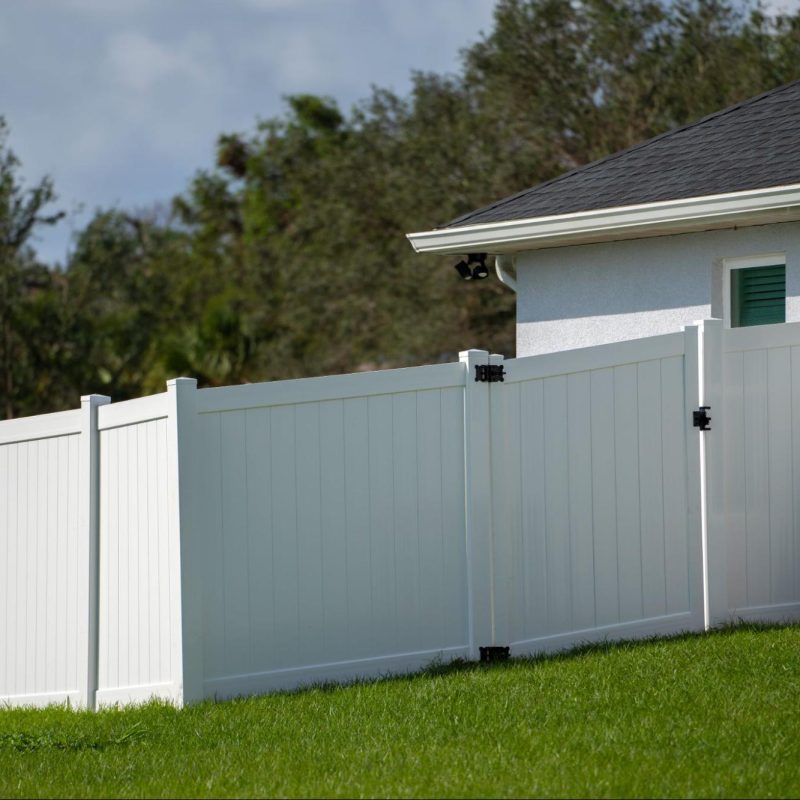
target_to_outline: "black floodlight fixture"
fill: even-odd
[[[476,280],[486,279],[489,273],[486,263],[487,256],[484,252],[479,254],[472,254],[468,256],[469,262],[474,264],[472,272],[472,278]]]
[[[453,266],[463,280],[472,280],[473,274],[471,269],[467,260],[462,260]]]
[[[486,263],[487,253],[477,253],[475,254],[470,254],[453,266],[463,280],[479,280],[487,278],[489,273]]]

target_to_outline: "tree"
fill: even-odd
[[[8,145],[8,127],[0,116],[0,321],[0,394],[5,415],[9,419],[25,407],[28,397],[36,394],[36,385],[40,380],[36,341],[47,331],[52,304],[48,302],[48,293],[52,286],[52,274],[36,260],[30,243],[38,227],[56,224],[63,216],[63,212],[46,213],[45,209],[56,200],[52,182],[48,176],[32,187],[25,190],[19,179],[20,162]]]
[[[75,394],[99,390],[120,399],[162,389],[165,378],[188,373],[207,386],[452,360],[460,349],[480,347],[513,355],[515,296],[493,279],[464,285],[452,270],[453,259],[414,255],[404,233],[425,229],[800,76],[800,15],[770,15],[761,6],[710,0],[498,0],[491,30],[462,52],[462,68],[452,75],[415,73],[407,96],[378,88],[347,112],[329,98],[304,94],[287,97],[285,114],[258,122],[250,132],[226,132],[219,137],[215,162],[200,170],[167,210],[133,213],[120,209],[99,211],[79,236],[65,272],[42,271],[30,254],[15,259],[5,296],[16,303],[6,346],[16,413],[73,404]],[[24,262],[41,278],[43,289],[16,289]],[[45,182],[39,201],[51,199],[52,188]]]

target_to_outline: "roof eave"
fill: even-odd
[[[566,214],[447,228],[406,234],[417,253],[460,254],[478,252],[507,253],[605,241],[681,233],[701,230],[783,222],[800,218],[800,184],[610,208]]]

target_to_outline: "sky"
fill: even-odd
[[[10,144],[22,161],[22,174],[30,183],[50,174],[68,218],[35,242],[42,259],[63,264],[74,235],[99,207],[144,208],[167,201],[184,189],[195,170],[213,165],[215,140],[220,133],[252,130],[257,121],[283,112],[282,95],[301,92],[330,95],[346,108],[368,95],[372,84],[405,93],[412,70],[451,72],[459,68],[459,51],[491,29],[493,0],[0,0],[0,110],[11,129]],[[770,10],[797,10],[800,0],[767,0]]]
[[[257,120],[283,112],[282,95],[305,92],[332,96],[345,108],[368,95],[372,84],[406,92],[411,70],[457,71],[459,50],[491,28],[493,0],[0,0],[0,112],[10,127],[10,145],[22,161],[22,176],[30,183],[49,173],[68,218],[35,242],[42,259],[63,264],[73,236],[99,207],[143,208],[169,199],[184,189],[195,170],[213,165],[215,138],[223,132],[252,130]]]

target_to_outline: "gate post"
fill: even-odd
[[[489,383],[476,381],[476,367],[490,364],[488,351],[471,349],[460,353],[460,362],[466,366],[464,408],[465,503],[468,622],[468,638],[470,659],[479,659],[479,646],[494,645],[494,617],[492,583],[492,563],[493,559],[492,536],[491,447]]]
[[[491,567],[492,628],[490,645],[508,647],[512,637],[512,621],[515,609],[512,608],[513,542],[512,532],[514,528],[512,502],[508,495],[509,485],[516,480],[520,463],[509,464],[508,453],[508,434],[507,425],[509,417],[507,410],[508,395],[504,390],[505,383],[498,383],[489,391],[490,479],[490,519]],[[505,360],[502,354],[491,354],[488,361],[491,365],[503,367]]]
[[[709,414],[711,418],[710,430],[701,433],[701,460],[704,491],[703,516],[703,554],[705,625],[707,629],[728,620],[726,522],[724,500],[724,427],[723,322],[718,319],[709,319],[698,322],[700,345],[700,406],[710,406]]]

